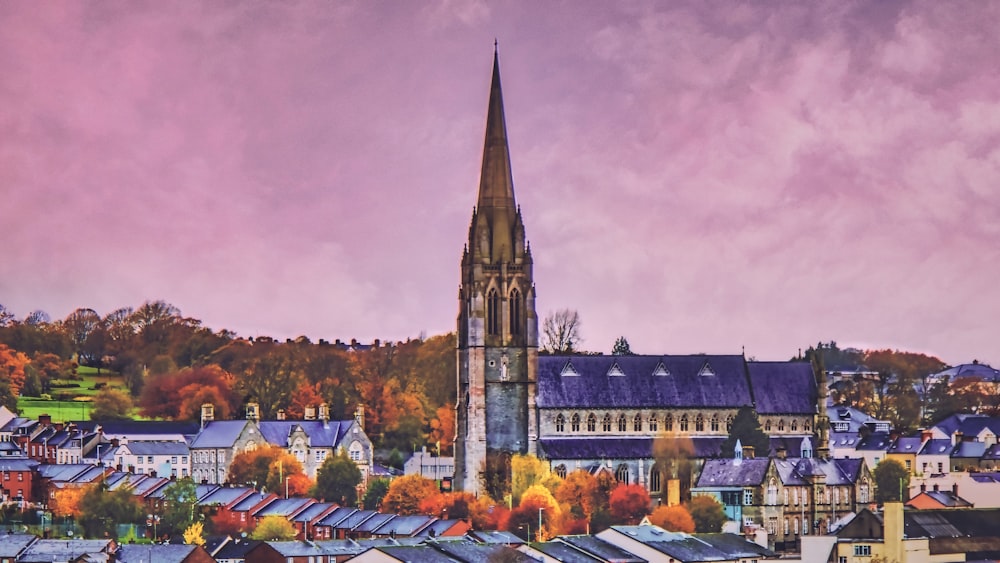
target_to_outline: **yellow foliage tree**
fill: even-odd
[[[68,517],[77,518],[81,515],[80,502],[87,489],[86,487],[65,487],[54,490],[49,506],[55,517]]]
[[[189,526],[183,533],[183,537],[186,544],[204,546],[205,542],[204,535],[204,527],[202,522],[196,521]]]
[[[519,455],[511,457],[511,488],[512,500],[514,505],[520,504],[522,496],[526,490],[535,485],[540,485],[544,487],[551,493],[557,490],[562,481],[558,476],[550,472],[547,462],[541,460],[531,454]]]
[[[292,523],[283,516],[275,515],[264,516],[251,534],[252,539],[267,541],[289,541],[294,539],[297,533]]]
[[[544,485],[533,485],[522,493],[518,507],[513,510],[508,521],[508,529],[512,531],[520,529],[533,529],[532,536],[538,541],[546,541],[562,532],[563,518],[562,509],[550,491]],[[540,520],[542,524],[541,528],[537,527]]]

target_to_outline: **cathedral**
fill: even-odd
[[[752,407],[771,441],[772,452],[796,458],[818,438],[817,456],[829,455],[824,433],[815,431],[826,427],[824,383],[818,383],[810,363],[747,361],[743,355],[640,355],[632,356],[540,355],[532,256],[521,213],[515,199],[502,96],[498,56],[495,50],[478,196],[462,258],[458,317],[455,485],[458,490],[496,494],[509,488],[511,456],[529,453],[547,461],[552,471],[562,476],[577,469],[612,472],[620,482],[643,484],[655,498],[664,492],[665,478],[653,455],[654,438],[666,434],[690,439],[696,459],[717,458],[738,409]]]

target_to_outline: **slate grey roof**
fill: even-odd
[[[513,545],[523,544],[524,540],[508,531],[478,530],[471,530],[467,535],[477,541],[484,543],[495,543]]]
[[[643,408],[681,407],[686,408],[751,406],[752,400],[744,360],[741,355],[646,356],[557,356],[539,356],[538,377],[538,407],[543,408]],[[623,375],[609,375],[615,365]],[[666,375],[653,375],[661,365]],[[577,375],[562,375],[564,371],[569,372],[568,364]]]
[[[619,438],[615,437],[601,438],[584,438],[541,438],[539,443],[547,458],[552,459],[603,459],[607,458],[622,459],[648,458],[652,456],[652,450],[653,438],[645,437],[639,437]]]
[[[966,377],[970,377],[992,382],[1000,382],[1000,370],[993,368],[987,364],[977,363],[969,363],[952,367],[932,375],[932,379],[938,379],[948,376],[952,382],[957,378]]]
[[[394,537],[402,537],[418,535],[420,531],[430,525],[436,519],[432,517],[424,515],[397,515],[374,530],[374,533],[381,535],[391,535]]]
[[[904,534],[910,538],[920,537],[937,538],[964,537],[996,537],[1000,528],[1000,509],[961,509],[920,511],[912,510],[904,510]]]
[[[348,531],[353,530],[362,525],[369,519],[377,515],[377,511],[367,510],[356,510],[332,526],[335,529],[340,529]]]
[[[227,542],[214,555],[215,560],[234,559],[244,559],[247,552],[264,542],[257,540],[248,540],[237,537],[233,541]]]
[[[741,460],[731,459],[711,459],[707,460],[696,483],[696,488],[742,487],[749,486],[759,486],[763,481],[770,463],[768,458],[754,458]]]
[[[919,435],[917,436],[906,436],[897,438],[896,442],[893,443],[888,450],[889,453],[908,454],[917,454],[922,448],[923,441]]]
[[[950,439],[930,439],[925,442],[919,454],[922,455],[948,455],[953,447]]]
[[[833,459],[825,460],[814,458],[791,459],[783,460],[773,460],[778,475],[784,485],[795,485],[800,486],[809,484],[808,477],[814,475],[826,475],[826,485],[854,485],[860,476],[863,459]]]
[[[356,532],[374,534],[378,528],[384,525],[396,517],[394,514],[375,513],[357,524],[349,529]],[[350,518],[346,521],[349,522]]]
[[[322,502],[315,502],[298,513],[291,519],[294,522],[310,522],[318,517],[326,511],[338,506],[334,503]]]
[[[199,504],[204,505],[215,505],[226,506],[240,499],[249,493],[252,495],[255,492],[250,487],[218,487],[205,496],[200,498]]]
[[[475,544],[464,542],[447,541],[433,544],[434,548],[459,561],[474,563],[499,560],[511,563],[534,563],[533,559],[513,548],[497,544]]]
[[[319,557],[328,554],[321,544],[309,541],[266,541],[265,543],[284,557],[288,558],[295,557]]]
[[[613,561],[617,563],[645,563],[644,560],[625,550],[592,535],[579,535],[577,536],[559,536],[558,540],[573,546],[606,561]]]
[[[562,563],[602,563],[602,560],[588,554],[566,543],[558,541],[550,541],[546,542],[530,544],[532,548]]]
[[[32,543],[38,539],[34,534],[8,533],[0,534],[0,558],[13,558],[25,550]]]
[[[32,471],[40,466],[40,462],[28,458],[4,457],[0,459],[0,471]]]
[[[946,435],[950,436],[954,434],[955,431],[960,429],[962,425],[966,420],[975,419],[982,419],[989,418],[985,415],[964,413],[955,413],[938,422],[934,427]]]
[[[938,491],[926,491],[919,494],[916,496],[925,495],[941,505],[945,507],[956,508],[970,508],[974,505],[950,491]]]
[[[983,457],[986,449],[986,444],[982,442],[963,441],[957,444],[952,451],[951,456],[953,458],[970,458],[979,459]]]
[[[886,432],[874,432],[866,437],[861,439],[856,446],[855,449],[859,451],[887,451],[892,442],[888,433]]]
[[[254,516],[262,518],[263,516],[276,515],[286,517],[299,511],[306,505],[316,501],[309,499],[296,498],[282,499],[279,498],[274,500],[256,512]]]
[[[751,387],[758,414],[799,414],[810,415],[816,413],[817,387],[811,364],[804,362],[755,362],[747,362]]]
[[[199,546],[182,544],[122,544],[116,552],[116,563],[181,563],[196,550]]]
[[[421,545],[419,546],[383,546],[371,548],[397,560],[409,563],[454,563],[461,560],[449,556],[431,546]],[[486,558],[481,561],[487,561]]]
[[[206,448],[231,448],[246,426],[252,422],[245,420],[232,420],[230,421],[214,421],[208,422],[192,441],[190,447],[191,449]]]
[[[261,434],[267,442],[285,448],[288,444],[287,438],[296,427],[300,427],[310,437],[310,447],[315,448],[334,448],[348,431],[354,420],[336,421],[330,421],[326,424],[318,420],[287,420],[283,421],[262,421],[258,423]]]
[[[108,553],[111,547],[112,540],[108,539],[98,540],[83,540],[79,539],[63,540],[46,540],[42,539],[35,542],[28,547],[18,560],[18,563],[50,563],[54,561],[68,561],[89,553]]]
[[[334,527],[359,510],[349,507],[339,507],[325,516],[315,524],[318,526]]]
[[[130,441],[126,444],[119,447],[125,448],[134,455],[175,455],[184,456],[189,454],[189,449],[187,444],[183,442],[157,441]]]

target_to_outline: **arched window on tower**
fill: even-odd
[[[500,301],[499,296],[495,288],[489,290],[487,297],[487,331],[489,335],[500,335]]]
[[[652,413],[649,417],[649,428],[650,432],[658,432],[658,420],[656,414]]]
[[[710,427],[712,432],[719,432],[720,426],[720,422],[719,417],[716,413],[712,418]]]
[[[665,431],[670,432],[674,431],[674,422],[672,414],[667,414],[664,419],[664,423]]]
[[[510,293],[509,299],[510,319],[510,331],[512,335],[521,335],[522,317],[521,295],[516,287]]]

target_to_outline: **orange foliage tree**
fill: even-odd
[[[304,475],[303,467],[295,457],[280,447],[270,445],[238,454],[232,460],[229,471],[230,481],[236,483],[256,483],[258,487],[263,487],[272,492],[283,493],[285,485],[284,479],[289,478],[288,487],[291,495],[292,479],[295,475]]]
[[[522,493],[520,504],[511,513],[507,525],[508,530],[513,531],[523,530],[527,539],[527,529],[533,529],[531,536],[538,541],[544,541],[562,533],[563,516],[561,507],[548,489],[541,485],[532,485]],[[539,519],[541,519],[542,527],[538,528]]]
[[[650,496],[643,486],[637,484],[627,485],[621,484],[612,491],[609,500],[610,511],[612,519],[615,523],[630,525],[638,524],[641,519],[649,513],[651,501]]]
[[[476,496],[467,492],[451,492],[449,493],[438,493],[427,497],[420,502],[419,507],[420,513],[430,515],[444,519],[456,519],[469,521],[473,528],[480,530],[498,529],[501,517],[506,518],[506,508],[497,506],[495,502],[486,495]]]
[[[446,405],[439,407],[436,411],[436,418],[430,421],[431,431],[429,437],[429,441],[440,446],[439,455],[448,455],[451,451],[454,443],[455,433],[455,413],[454,408],[450,405]]]
[[[570,515],[575,519],[590,520],[598,504],[598,482],[596,477],[586,470],[576,470],[569,474],[560,484],[555,493],[555,497],[558,502],[567,507]]]
[[[0,379],[4,380],[8,383],[10,391],[14,398],[18,397],[25,380],[25,368],[29,362],[29,358],[24,354],[16,350],[9,348],[4,344],[0,344]]]
[[[182,370],[149,377],[143,388],[139,402],[140,412],[143,416],[154,418],[179,419],[183,417],[193,420],[197,419],[202,402],[211,402],[215,407],[215,419],[224,419],[229,417],[239,403],[239,399],[233,391],[233,376],[215,364],[201,367],[181,369]],[[208,391],[202,388],[213,388]]]
[[[306,407],[314,407],[326,402],[320,391],[321,387],[320,381],[313,384],[307,382],[303,382],[292,392],[286,414],[289,419],[303,419]]]
[[[690,513],[683,505],[667,506],[663,505],[656,508],[649,516],[650,523],[670,531],[691,533],[695,533],[695,523]]]
[[[414,474],[397,478],[392,481],[383,500],[383,508],[385,512],[408,515],[421,513],[421,504],[428,498],[439,494],[438,486],[433,480],[427,479],[418,474]]]
[[[86,487],[64,487],[56,489],[53,493],[49,506],[55,517],[65,518],[66,517],[77,518],[81,515],[80,502],[83,496],[86,492]]]

